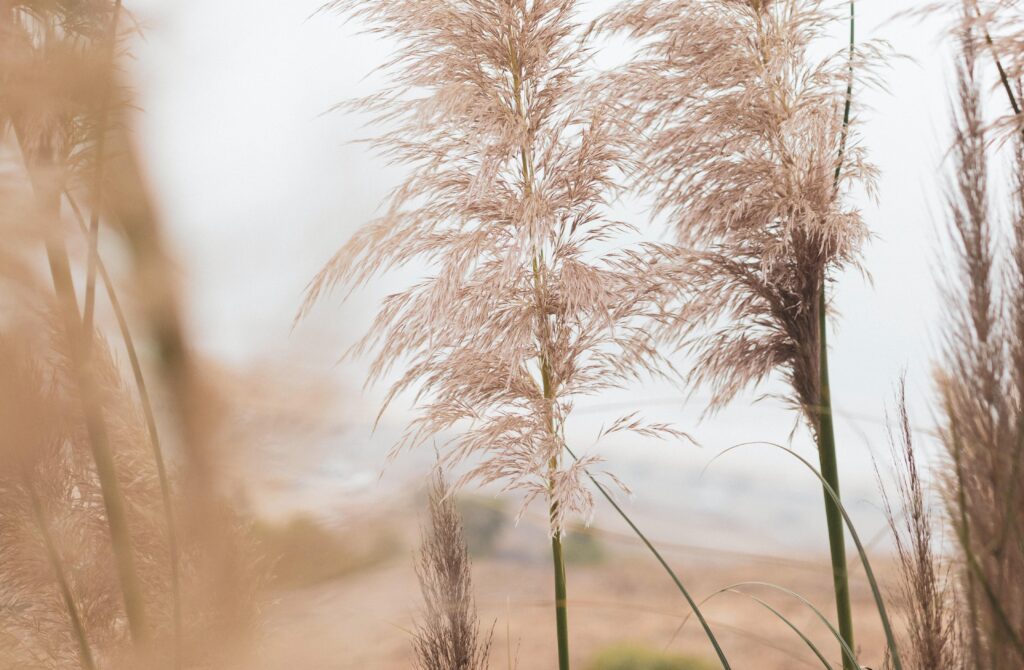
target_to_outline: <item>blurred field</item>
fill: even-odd
[[[398,670],[411,667],[410,630],[422,603],[411,562],[416,530],[416,512],[410,506],[406,513],[389,516],[405,520],[385,533],[382,520],[365,520],[344,532],[346,550],[335,549],[336,554],[293,544],[299,558],[305,555],[322,580],[300,587],[278,586],[262,611],[266,625],[263,641],[243,667],[273,668]],[[569,596],[573,665],[587,669],[601,651],[624,641],[652,650],[663,649],[711,661],[712,651],[696,621],[689,618],[685,601],[653,558],[619,535],[593,531],[584,542],[569,543]],[[474,557],[474,578],[481,623],[493,627],[494,643],[490,667],[528,669],[555,667],[555,640],[551,596],[551,575],[543,532],[527,519],[515,528],[506,513],[475,529],[467,523],[470,541],[485,539]],[[723,587],[742,581],[769,581],[799,593],[830,615],[831,586],[826,554],[819,561],[697,550],[660,540],[665,555],[696,598],[703,598]],[[753,600],[727,592],[712,599],[704,610],[736,668],[765,669],[820,667],[807,647],[787,626]],[[858,568],[853,574],[853,594],[858,624],[858,644],[869,667],[880,666],[884,640],[867,584]],[[836,646],[829,633],[810,609],[788,595],[762,587],[745,587],[747,591],[764,599],[802,629],[828,657]],[[351,566],[349,555],[364,554],[384,534],[394,542],[373,560],[328,578],[330,561]],[[478,518],[487,507],[474,499],[461,507],[466,518]],[[885,576],[888,567],[880,561],[875,570]],[[323,562],[316,564],[317,550]]]

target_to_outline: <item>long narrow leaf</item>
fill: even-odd
[[[743,592],[732,588],[727,587],[717,591],[707,598],[705,602],[712,597],[725,593],[732,593],[746,597],[756,602],[773,614],[795,632],[814,654],[826,669],[832,670],[832,666],[817,647],[794,623],[764,600],[754,595]]]
[[[891,655],[891,660],[894,670],[902,670],[902,663],[892,626],[879,587],[862,542],[848,513],[835,491],[812,464],[792,449],[776,443],[768,442],[749,442],[730,447],[717,456],[715,460],[734,450],[756,444],[766,445],[782,450],[800,462],[816,476],[828,494],[836,503],[857,549],[861,561],[875,601]]]
[[[731,670],[731,667],[718,641],[697,604],[676,574],[649,540],[636,525],[601,484],[586,469],[584,471],[589,479],[603,496],[626,522],[634,532],[644,543],[669,575],[699,621],[705,633],[715,650],[724,670]],[[565,449],[574,460],[580,460],[566,444]]]

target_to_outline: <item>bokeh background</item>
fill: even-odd
[[[306,320],[292,324],[306,284],[353,231],[370,219],[402,174],[357,141],[375,134],[359,116],[331,110],[336,103],[377,90],[385,80],[375,69],[388,58],[392,45],[306,0],[138,0],[131,8],[140,27],[128,65],[138,101],[137,131],[177,260],[190,330],[199,352],[244,392],[239,431],[247,437],[227,466],[238,495],[285,545],[327,529],[338,538],[337,557],[315,551],[295,583],[330,585],[280,596],[278,620],[292,622],[306,614],[322,626],[312,647],[339,644],[338,667],[401,667],[408,654],[403,629],[418,605],[410,557],[418,526],[415,504],[434,456],[429,450],[387,458],[410,413],[410,401],[396,403],[374,432],[373,424],[386,384],[364,390],[365,361],[344,358],[345,350],[365,331],[381,297],[425,271],[411,266],[343,299],[340,293],[321,303]],[[936,351],[944,227],[941,188],[949,137],[949,85],[953,58],[942,15],[923,20],[905,14],[917,7],[911,0],[858,2],[858,37],[889,41],[897,55],[881,73],[885,87],[857,88],[855,110],[863,142],[880,171],[877,198],[854,194],[874,235],[865,251],[862,271],[851,271],[835,285],[832,376],[844,497],[864,539],[884,558],[890,547],[876,478],[889,476],[886,418],[899,378],[906,375],[911,414],[926,456],[936,453],[929,443],[934,399],[930,362]],[[612,437],[599,446],[607,466],[634,491],[622,503],[695,581],[701,594],[741,578],[778,578],[827,605],[829,583],[820,487],[813,476],[779,450],[755,443],[715,460],[724,449],[741,443],[778,442],[814,458],[811,437],[783,402],[771,396],[782,387],[772,382],[714,415],[705,415],[706,396],[655,383],[578,404],[569,437],[583,451],[591,450],[602,421],[617,409],[638,407],[650,418],[670,422],[693,435],[700,446]],[[630,636],[651,644],[704,648],[691,623],[683,637],[673,635],[686,611],[610,510],[600,506],[589,530],[580,530],[580,584],[605,585],[595,605],[578,608],[583,650],[620,638],[622,622],[631,622]],[[514,526],[517,503],[487,490],[464,493],[468,522],[488,545],[479,554],[481,616],[495,619],[499,657],[522,639],[521,667],[530,667],[531,619],[547,616],[542,602],[547,592],[543,511],[531,510]],[[710,612],[736,631],[734,645],[756,635],[757,609],[726,608]],[[620,215],[658,236],[665,233],[642,201],[624,201]],[[626,57],[622,45],[608,44],[596,55],[595,68]],[[395,528],[381,529],[382,510],[400,511]],[[589,0],[583,12],[595,15],[612,2]],[[835,24],[834,50],[843,49],[846,26]]]

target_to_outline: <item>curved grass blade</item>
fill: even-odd
[[[890,652],[893,670],[904,670],[892,626],[879,587],[862,542],[848,513],[835,491],[812,464],[794,450],[779,444],[770,442],[749,442],[730,447],[717,456],[713,460],[717,459],[734,450],[755,444],[767,445],[782,450],[800,462],[814,474],[822,484],[825,490],[835,502],[844,520],[856,547],[872,592],[884,631]]]
[[[752,581],[734,583],[727,588],[734,588],[744,586],[757,586],[773,589],[797,599],[811,610],[821,622],[825,625],[840,644],[845,659],[860,667],[857,661],[855,653],[843,639],[839,632],[823,613],[812,603],[807,599],[798,593],[792,590],[782,586],[768,582]]]
[[[104,286],[128,356],[151,444],[159,482],[167,530],[168,550],[170,562],[175,648],[174,660],[175,668],[181,668],[183,626],[181,605],[180,552],[173,506],[170,480],[156,422],[155,415],[138,354],[125,313],[112,280],[101,257],[97,252],[94,259],[99,276]],[[82,211],[70,192],[65,191],[65,196],[78,222],[80,229],[87,237],[90,233]]]
[[[732,593],[746,597],[756,602],[773,614],[795,632],[812,652],[827,670],[833,670],[833,666],[828,661],[817,647],[795,624],[764,600],[752,594],[749,594],[730,587],[725,587],[707,597],[704,602],[706,602],[712,598],[723,593]]]
[[[732,584],[722,588],[715,594],[730,590],[734,590],[742,586],[758,586],[770,588],[791,596],[799,600],[808,607],[829,630],[840,644],[844,659],[852,663],[857,667],[861,667],[857,662],[855,654],[832,623],[828,619],[815,605],[798,593],[782,586],[767,582],[751,581],[745,581]],[[678,635],[689,619],[688,615],[674,633],[673,638]],[[702,604],[709,600],[710,596],[700,603]]]
[[[699,606],[684,586],[681,581],[659,552],[601,484],[586,470],[584,470],[588,478],[648,548],[672,579],[677,588],[687,601],[694,614],[698,619],[705,633],[712,645],[724,670],[731,670],[731,667],[718,641],[701,611]],[[565,444],[566,450],[574,460],[578,460],[578,456]]]

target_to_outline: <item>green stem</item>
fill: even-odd
[[[562,529],[558,520],[559,508],[554,495],[554,473],[558,470],[559,454],[555,453],[549,463],[549,470],[552,476],[549,481],[550,523],[552,538],[552,552],[554,572],[556,623],[559,670],[569,670],[569,653],[566,578],[561,536]],[[548,337],[545,312],[543,278],[541,272],[542,252],[535,246],[532,264],[534,294],[540,322],[538,335],[543,396],[547,402],[546,427],[553,440],[558,439],[551,410],[555,399],[555,386],[552,381],[550,365],[546,348]],[[509,39],[509,66],[512,76],[514,112],[525,120],[526,116],[522,98],[522,68],[517,49]],[[532,192],[533,167],[528,146],[524,143],[520,148],[520,165],[524,199],[528,199]]]
[[[556,455],[551,458],[549,465],[551,476],[549,487],[550,507],[549,521],[552,537],[552,553],[554,572],[556,628],[559,670],[569,670],[569,652],[566,577],[562,543],[562,529],[559,519],[559,505],[554,496],[554,474],[557,470],[560,456]],[[554,391],[551,381],[550,368],[545,356],[541,368],[544,397],[551,403],[554,399]],[[552,418],[549,413],[547,427],[552,436],[557,439]],[[534,264],[535,281],[539,282],[536,258]]]
[[[829,540],[839,634],[850,649],[854,649],[854,635],[843,521],[837,501],[824,488],[824,501]],[[827,350],[825,295],[823,285],[819,295],[820,361],[820,379],[818,429],[817,433],[820,468],[823,479],[839,495],[839,478],[830,391]],[[856,665],[843,655],[843,670],[857,670]]]
[[[555,583],[556,619],[559,670],[569,670],[569,663],[567,604],[567,594],[565,569],[560,529],[555,529],[552,538],[552,551]],[[553,503],[551,509],[553,517],[557,511],[557,503]]]
[[[852,102],[855,48],[855,3],[851,0],[850,5],[849,40],[849,54],[848,77],[846,89],[840,143],[833,183],[833,191],[838,193],[838,187],[845,155],[845,150],[848,139]]]
[[[823,479],[835,493],[834,498],[825,487],[823,492],[829,540],[838,626],[841,637],[850,649],[855,649],[853,620],[845,545],[845,535],[842,516],[839,507],[839,477],[829,377],[827,327],[826,270],[823,266],[819,281],[818,306],[819,356],[819,393],[817,411],[817,435],[820,469]],[[837,193],[848,138],[852,100],[854,55],[855,51],[855,2],[851,0],[850,5],[849,38],[849,73],[846,90],[840,144],[834,178],[833,188]],[[855,663],[843,655],[843,670],[858,670]]]

